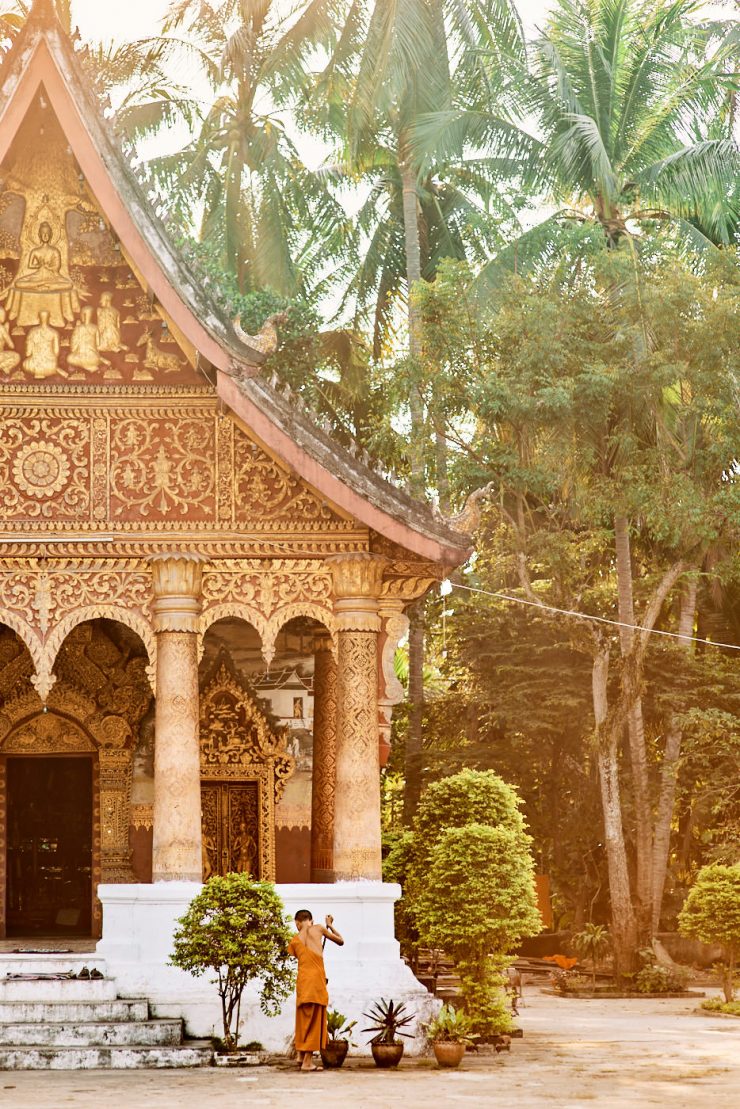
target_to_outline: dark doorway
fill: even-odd
[[[92,757],[7,757],[7,934],[11,936],[52,935],[91,935],[92,869]]]

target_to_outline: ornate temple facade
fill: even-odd
[[[290,839],[279,837],[279,811],[297,767],[287,728],[274,717],[238,658],[253,658],[253,672],[289,665],[291,635],[312,662],[312,753],[307,850],[314,884],[381,880],[379,765],[387,755],[392,707],[403,695],[393,671],[393,652],[407,628],[406,608],[466,557],[469,541],[370,467],[368,458],[343,448],[260,368],[265,356],[244,342],[173,248],[96,92],[92,61],[64,34],[44,1],[35,8],[0,71],[0,868],[0,928],[11,935],[74,934],[105,937],[127,887],[138,905],[159,883],[197,883],[215,873],[241,869],[272,880],[290,872]]]

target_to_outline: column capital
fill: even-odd
[[[333,654],[335,650],[335,646],[331,634],[328,629],[323,631],[317,631],[314,637],[313,644],[314,653],[326,653]]]
[[[325,559],[325,564],[332,574],[338,631],[366,631],[377,632],[381,629],[378,608],[384,570],[387,564],[387,558],[366,552],[358,552],[331,556]]]
[[[156,555],[150,559],[154,597],[153,612],[155,632],[177,631],[194,633],[198,631],[198,620],[201,610],[202,565],[206,560],[200,555],[188,552]]]

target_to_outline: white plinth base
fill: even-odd
[[[121,885],[103,884],[97,890],[103,909],[103,933],[96,953],[106,959],[110,976],[116,978],[120,996],[148,998],[157,1017],[184,1017],[188,1036],[221,1035],[220,1002],[214,985],[205,976],[199,979],[168,965],[175,923],[202,887],[197,883],[161,882],[152,884]],[[406,1002],[409,1011],[417,1015],[417,1025],[427,1020],[440,1005],[418,982],[401,958],[393,927],[393,905],[400,895],[399,885],[376,882],[344,882],[324,885],[303,884],[279,885],[277,889],[291,918],[301,908],[309,909],[318,922],[331,913],[346,942],[341,948],[328,942],[324,956],[329,982],[330,1007],[358,1021],[358,1029],[368,1024],[361,1015],[371,1002],[383,997]],[[243,1001],[242,1042],[259,1041],[270,1051],[286,1051],[293,1034],[294,1000],[287,1001],[279,1017],[269,1019],[260,1012],[256,991],[248,990]],[[417,1053],[424,1047],[421,1033],[405,1043],[408,1053]],[[366,1053],[366,1036],[356,1034],[356,1041]]]

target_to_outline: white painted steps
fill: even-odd
[[[104,1068],[119,1069],[196,1067],[212,1063],[213,1051],[209,1041],[183,1041],[183,1020],[151,1018],[147,1000],[118,998],[115,980],[106,976],[105,962],[90,954],[64,956],[59,954],[3,953],[0,957],[0,1070],[63,1070]],[[96,968],[104,977],[94,979],[44,977],[48,975],[78,974],[84,965],[91,971]],[[16,977],[12,975],[36,975],[40,977]]]

